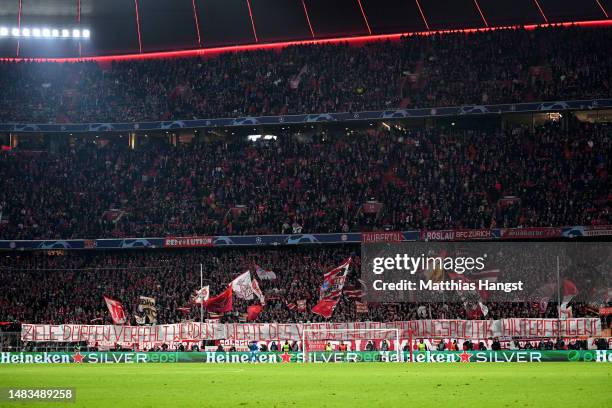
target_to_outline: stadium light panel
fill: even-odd
[[[53,38],[60,38],[69,39],[71,38],[78,39],[82,38],[89,39],[91,35],[90,29],[68,29],[33,27],[22,28],[16,27],[10,28],[5,26],[0,28],[0,37],[12,37]]]

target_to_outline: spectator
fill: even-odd
[[[575,122],[570,127],[551,122],[532,131],[525,128],[450,130],[442,127],[399,131],[377,130],[374,135],[312,134],[307,142],[304,136],[286,135],[273,142],[254,143],[235,138],[174,148],[163,144],[152,145],[133,151],[113,141],[100,149],[89,142],[50,151],[31,152],[18,149],[0,154],[0,179],[4,180],[0,195],[0,239],[49,239],[131,237],[293,233],[319,233],[349,231],[511,227],[538,227],[612,224],[612,178],[608,177],[612,142],[611,127]],[[362,212],[363,205],[372,199],[381,205],[376,214]]]
[[[0,89],[4,90],[0,103],[0,122],[48,123],[53,122],[91,122],[95,123],[252,116],[395,109],[400,107],[419,108],[437,106],[470,105],[610,97],[609,73],[612,65],[612,57],[605,51],[612,40],[612,30],[608,28],[552,27],[533,30],[514,28],[468,34],[456,33],[404,37],[398,41],[372,42],[359,47],[346,44],[326,44],[292,46],[279,50],[226,53],[214,57],[125,61],[114,61],[111,66],[101,66],[93,62],[70,63],[0,62]]]

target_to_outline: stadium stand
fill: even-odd
[[[557,316],[556,304],[552,302],[543,311],[529,303],[486,303],[490,313],[485,317],[480,313],[470,313],[460,300],[450,297],[446,303],[436,302],[429,304],[408,303],[369,305],[368,312],[358,313],[354,302],[360,300],[362,294],[358,279],[360,272],[359,245],[354,245],[266,249],[220,249],[200,250],[88,252],[68,252],[62,256],[48,256],[43,253],[14,253],[4,258],[0,282],[7,290],[0,292],[0,320],[50,324],[77,323],[112,324],[108,312],[101,306],[103,295],[120,297],[130,315],[137,314],[138,297],[144,294],[158,299],[158,323],[172,323],[188,319],[199,319],[199,307],[193,305],[193,296],[199,282],[199,264],[203,263],[206,284],[210,284],[211,293],[219,294],[231,280],[246,270],[254,271],[256,265],[272,269],[278,278],[271,280],[259,280],[267,304],[256,321],[281,323],[326,320],[310,311],[311,307],[318,302],[318,293],[323,277],[322,272],[334,267],[349,256],[353,256],[354,261],[342,298],[334,312],[333,321],[393,321],[427,319],[496,319],[517,317],[536,318]],[[249,304],[257,304],[256,300],[250,302],[234,297],[234,312],[225,314],[221,320],[225,322],[238,322]],[[586,306],[574,302],[574,317],[582,317],[587,312]],[[301,311],[297,304],[299,300],[305,300],[307,306]],[[417,313],[420,306],[426,306],[426,313]],[[188,312],[180,308],[189,308]]]
[[[269,115],[377,110],[412,107],[435,107],[468,104],[485,104],[593,98],[609,98],[612,94],[609,73],[612,68],[612,57],[603,51],[612,41],[612,30],[608,28],[553,27],[531,30],[517,28],[467,34],[461,33],[407,37],[400,41],[371,43],[361,46],[337,45],[295,46],[277,50],[221,54],[216,57],[115,62],[101,65],[91,62],[66,64],[27,62],[0,62],[0,87],[3,93],[0,103],[0,122],[50,123],[119,122]]]
[[[175,148],[161,141],[133,151],[121,138],[102,146],[86,141],[52,151],[35,151],[25,148],[5,152],[0,163],[0,178],[5,182],[0,194],[0,207],[4,221],[0,226],[1,239],[46,239],[260,234],[277,233],[284,234],[386,230],[555,226],[612,224],[609,167],[612,145],[610,127],[578,122],[568,128],[551,122],[532,131],[525,127],[498,129],[460,129],[438,127],[396,130],[379,129],[360,134],[339,132],[323,134],[282,135],[275,140],[253,142],[236,137]]]
[[[0,240],[34,240],[326,233],[337,232],[584,226],[612,225],[612,183],[609,176],[612,130],[606,124],[558,117],[537,124],[514,121],[462,123],[430,122],[413,125],[329,126],[302,132],[275,128],[275,138],[255,141],[225,133],[195,137],[191,143],[172,143],[154,135],[136,148],[111,131],[99,141],[95,136],[79,135],[54,142],[26,139],[0,153]],[[361,46],[338,45],[294,46],[280,50],[229,53],[211,57],[94,63],[0,62],[0,122],[95,123],[334,112],[612,97],[609,75],[612,57],[602,51],[612,38],[611,28],[558,27],[532,30],[508,29],[475,33],[413,36],[394,42],[369,43]],[[18,331],[20,322],[54,324],[112,324],[102,302],[104,294],[120,298],[131,317],[143,292],[157,300],[159,324],[200,319],[191,297],[199,279],[195,266],[203,263],[211,293],[219,293],[235,276],[260,264],[275,270],[279,279],[259,281],[268,302],[256,322],[318,322],[326,320],[311,312],[322,283],[321,273],[353,255],[355,263],[344,292],[359,293],[359,246],[354,244],[235,249],[94,251],[50,253],[9,251],[0,260],[0,309],[1,330]],[[559,314],[553,301],[542,309],[530,303],[486,303],[488,316],[468,311],[460,299],[443,303],[372,304],[360,311],[355,304],[361,296],[344,294],[334,311],[333,322],[451,319],[556,318]],[[235,298],[234,312],[221,316],[222,322],[242,322],[248,302]],[[573,302],[573,317],[593,316],[587,305]]]

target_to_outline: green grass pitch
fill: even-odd
[[[24,365],[0,367],[0,387],[74,387],[76,391],[76,403],[0,403],[1,407],[62,407],[235,407],[448,407],[560,407],[567,408],[612,406],[612,366],[608,364],[584,363],[551,363],[537,364],[496,363],[474,364],[412,364],[390,363],[255,365],[245,364],[222,364],[76,365]]]

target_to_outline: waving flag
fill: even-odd
[[[141,314],[138,318],[139,324],[157,324],[157,311],[156,302],[155,298],[143,296],[139,296],[140,302],[138,306],[138,312]]]
[[[230,312],[233,306],[232,298],[233,292],[232,285],[230,284],[227,289],[218,295],[209,299],[205,304],[205,308],[210,312],[217,314],[221,313]]]
[[[344,293],[347,298],[352,299],[361,299],[363,296],[363,291],[361,287],[355,286],[346,286],[344,290]]]
[[[562,283],[562,307],[567,308],[568,303],[578,294],[578,290],[575,284],[571,281],[565,278]]]
[[[254,279],[253,278],[251,284],[253,293],[257,296],[261,304],[264,305],[265,303],[265,298],[259,286],[258,282]]]
[[[249,300],[253,299],[253,288],[250,271],[247,271],[236,278],[232,281],[231,286],[234,292],[237,297],[242,299]]]
[[[254,321],[263,310],[263,306],[261,305],[252,305],[247,307],[247,321]]]
[[[103,296],[114,324],[123,324],[126,322],[127,318],[124,308],[121,301],[110,298],[111,297]]]
[[[312,308],[312,312],[326,318],[330,318],[342,293],[347,274],[352,260],[349,257],[343,264],[331,270],[324,274],[324,280],[320,290],[320,296],[319,303]]]
[[[474,271],[469,274],[469,277],[473,280],[478,281],[482,280],[486,280],[490,282],[497,282],[501,274],[500,269],[489,269],[491,270],[478,271]]]
[[[208,286],[203,286],[201,289],[197,290],[193,299],[194,303],[197,304],[203,304],[207,301],[208,301],[210,293],[209,292],[209,286],[207,285]]]
[[[482,313],[482,314],[485,318],[487,316],[489,312],[489,308],[484,304],[481,302],[478,303],[478,304]]]
[[[276,274],[271,270],[266,270],[261,267],[257,265],[255,265],[255,270],[258,277],[262,280],[272,280],[276,279]]]

